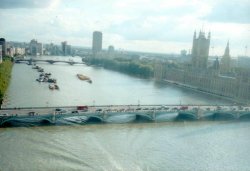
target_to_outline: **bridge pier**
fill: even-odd
[[[152,120],[155,121],[156,116],[155,111],[156,110],[154,110],[151,117],[152,117]]]
[[[52,118],[52,123],[55,123],[56,121],[56,112],[54,110]]]
[[[107,115],[104,111],[101,116],[104,122],[108,117]]]
[[[28,61],[28,65],[32,65],[32,61],[33,61],[31,57]]]
[[[194,113],[196,113],[196,117],[198,121],[204,114],[204,113],[200,108]]]

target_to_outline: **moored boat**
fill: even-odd
[[[49,88],[50,90],[54,90],[55,88],[56,87],[52,84],[49,84]]]
[[[55,89],[59,90],[59,87],[56,83],[54,86]]]

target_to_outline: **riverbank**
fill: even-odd
[[[0,65],[0,107],[1,107],[4,95],[9,85],[9,80],[10,82],[12,68],[13,64],[10,59],[8,59],[8,58],[4,60]]]
[[[225,99],[233,102],[234,103],[241,105],[244,104],[242,105],[247,105],[247,103],[245,102],[239,101],[232,98],[228,96],[225,96],[210,92],[203,90],[198,87],[193,86],[185,84],[182,83],[169,80],[165,80],[167,79],[163,80],[165,83],[172,84],[179,87],[193,90],[194,91],[210,95]]]

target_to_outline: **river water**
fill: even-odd
[[[0,128],[0,170],[107,170],[160,170],[250,170],[250,133],[250,122],[227,121],[184,122],[139,123],[117,124],[97,124],[62,126],[25,127],[11,128]],[[57,79],[60,90],[50,91],[47,83],[39,83],[34,80],[38,77],[38,72],[25,64],[14,64],[11,82],[2,107],[23,107],[46,106],[95,105],[127,104],[230,104],[231,102],[208,95],[203,94],[161,83],[156,83],[152,80],[141,79],[101,68],[82,65],[72,65],[61,63],[52,64],[41,63],[37,64],[44,68],[46,72],[51,72],[53,77]],[[92,84],[79,80],[76,76],[79,72],[92,78]],[[65,59],[60,56],[53,59]],[[73,59],[80,62],[79,58]]]

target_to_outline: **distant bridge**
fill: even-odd
[[[15,63],[27,62],[27,63],[31,65],[32,64],[35,62],[35,63],[38,62],[46,62],[51,64],[58,63],[67,63],[71,65],[78,64],[86,64],[83,62],[76,62],[72,60],[67,61],[61,60],[54,60],[48,59],[50,60],[39,59],[35,59],[31,58],[29,59],[15,59]]]
[[[131,122],[139,120],[158,122],[164,121],[193,120],[237,120],[250,119],[250,107],[229,106],[195,105],[186,106],[176,105],[118,105],[114,106],[113,105],[109,106],[89,106],[83,109],[79,106],[63,107],[52,107],[20,108],[16,108],[0,109],[0,125],[5,126],[19,124],[23,125],[50,124],[71,124],[73,123],[82,124],[95,121],[102,122],[122,123]]]

